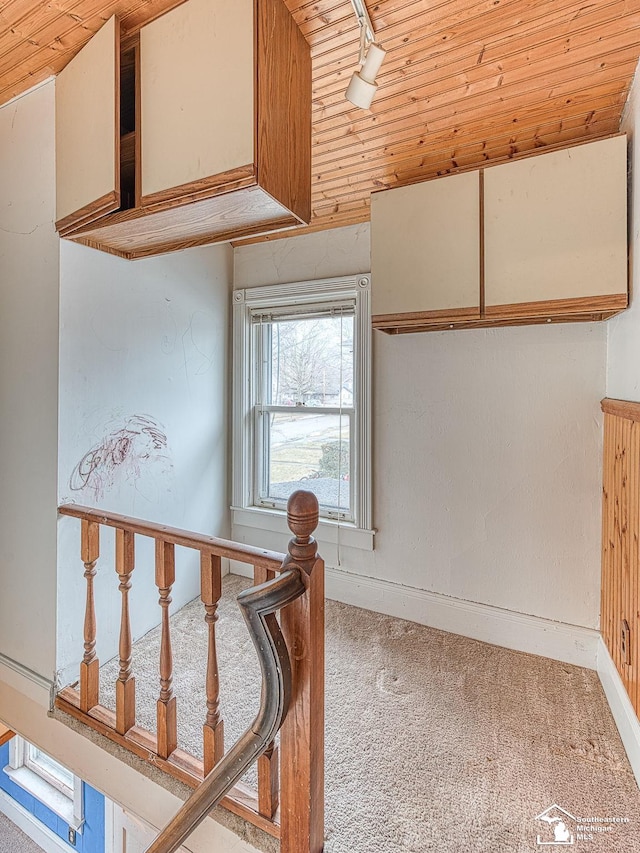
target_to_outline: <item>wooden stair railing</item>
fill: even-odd
[[[260,708],[254,721],[224,757],[218,762],[200,785],[145,853],[174,853],[210,811],[234,785],[253,762],[270,747],[288,712],[291,695],[291,664],[287,647],[274,613],[305,593],[305,587],[298,568],[294,567],[285,571],[276,578],[240,594],[238,600],[258,655],[262,674],[262,695]]]
[[[217,803],[279,839],[282,853],[320,853],[323,848],[324,822],[324,563],[318,556],[313,534],[318,522],[318,502],[312,493],[298,490],[288,501],[287,520],[293,535],[286,555],[77,505],[61,505],[58,513],[81,520],[81,555],[86,583],[83,660],[80,666],[79,689],[67,686],[57,695],[56,706],[158,768],[197,789],[151,848],[154,853],[173,851]],[[225,753],[221,713],[215,628],[221,590],[223,557],[253,566],[254,587],[237,598],[255,642],[263,677],[262,708],[251,727],[232,749]],[[175,545],[193,549],[200,553],[201,597],[207,629],[207,663],[203,699],[203,761],[178,748],[169,608],[175,576]],[[161,637],[156,734],[136,725],[135,677],[131,668],[132,645],[128,598],[135,566],[135,537],[140,535],[155,539],[155,579],[159,594]],[[96,653],[97,628],[94,589],[101,526],[116,528],[115,564],[121,598],[118,677],[115,686],[115,713],[99,704],[99,663]],[[239,781],[249,763],[258,758],[258,792]],[[280,728],[280,750],[274,743]],[[281,607],[280,624],[274,614]]]

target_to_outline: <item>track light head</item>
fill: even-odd
[[[364,63],[359,71],[354,72],[345,94],[346,99],[355,106],[364,109],[369,109],[378,87],[375,80],[387,52],[378,44],[374,42],[369,45]]]

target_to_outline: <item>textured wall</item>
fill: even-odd
[[[70,501],[194,531],[224,536],[228,534],[227,443],[228,310],[231,279],[231,250],[225,246],[202,248],[132,263],[63,240],[61,250],[59,501]],[[60,521],[59,590],[59,667],[65,668],[80,657],[84,583],[79,555],[79,522],[67,518]],[[113,531],[106,531],[96,582],[99,656],[104,661],[116,653],[119,624],[119,595],[112,554]],[[160,620],[155,586],[152,541],[138,538],[131,604],[133,632],[137,639]],[[173,610],[178,608],[199,593],[198,556],[178,548]]]
[[[599,606],[600,482],[601,424],[599,401],[604,394],[606,324],[567,325],[388,336],[374,331],[373,427],[374,433],[374,525],[378,530],[373,554],[341,548],[340,567],[352,572],[450,596],[587,627],[597,626]],[[291,239],[286,239],[235,249],[235,288],[367,271],[369,267],[369,227],[358,226]],[[284,537],[234,526],[234,536],[283,550]]]

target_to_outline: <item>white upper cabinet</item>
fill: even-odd
[[[453,316],[478,317],[480,308],[480,197],[478,172],[470,172],[373,194],[371,200],[372,301],[373,315],[409,314],[427,312],[434,316],[441,312]]]
[[[484,170],[485,299],[488,315],[495,306],[602,297],[627,293],[626,137],[620,136],[502,164]]]
[[[116,18],[97,34],[59,76],[57,115],[58,163],[58,215],[56,225],[62,236],[128,259],[141,258],[194,246],[268,233],[311,221],[311,110],[312,96],[310,48],[284,0],[188,0],[120,41]]]
[[[190,0],[140,30],[141,186],[142,202],[148,201],[150,196],[242,167],[253,166],[254,156],[254,0]]]
[[[373,326],[390,333],[498,325],[607,319],[628,305],[627,252],[627,179],[626,136],[619,136],[513,160],[477,171],[458,174],[372,195],[371,212]]]
[[[117,17],[112,17],[92,38],[61,72],[56,79],[56,185],[57,191],[56,224],[61,232],[80,222],[88,222],[119,207],[120,199],[119,71],[119,26]]]

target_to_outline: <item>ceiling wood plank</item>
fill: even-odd
[[[347,81],[358,66],[359,30],[350,0],[283,0],[311,46],[313,59],[312,222],[298,233],[367,220],[371,192],[512,158],[544,147],[570,144],[616,132],[640,51],[640,3],[636,0],[556,0],[544,3],[534,0],[381,0],[367,3],[377,35],[387,54],[378,78],[379,90],[369,112],[355,109],[344,98]],[[185,0],[6,0],[0,6],[0,105],[61,70],[111,14],[119,14],[123,34],[129,38],[147,23]]]

